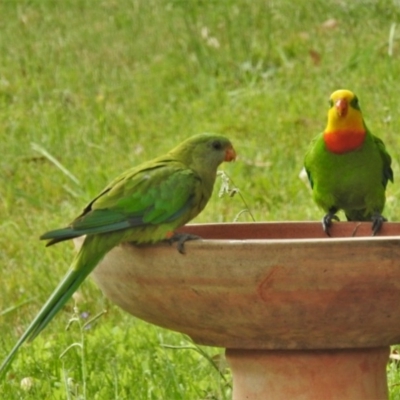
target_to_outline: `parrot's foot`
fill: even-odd
[[[331,236],[329,230],[333,220],[340,221],[339,217],[333,212],[329,212],[323,217],[322,222],[322,224],[324,232],[329,236]]]
[[[388,220],[379,213],[374,213],[372,216],[372,236],[374,236],[378,233],[381,228],[383,224],[383,223],[387,221]]]
[[[184,245],[186,241],[193,240],[197,240],[201,239],[201,237],[197,235],[186,233],[174,233],[168,240],[167,238],[168,241],[171,245],[176,242],[178,251],[182,254],[186,254],[185,253]]]

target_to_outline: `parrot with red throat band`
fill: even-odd
[[[388,182],[393,180],[393,172],[391,166],[391,158],[382,140],[372,134],[365,124],[357,96],[349,90],[336,90],[330,97],[330,104],[327,125],[323,133],[319,134],[311,143],[305,157],[304,164],[312,190],[313,201],[326,213],[322,221],[323,230],[329,235],[329,228],[334,220],[339,220],[336,214],[339,210],[343,210],[348,221],[372,221],[372,234],[376,235],[385,220],[382,214],[385,203],[385,192]]]
[[[86,235],[81,248],[75,257],[69,270],[3,362],[0,368],[0,377],[7,370],[19,348],[27,340],[32,341],[48,324],[69,299],[89,274],[110,250],[121,243],[130,242],[134,244],[151,243],[167,240],[178,242],[178,250],[183,254],[185,241],[199,238],[193,235],[173,232],[194,218],[205,208],[212,193],[218,167],[224,161],[233,161],[237,156],[230,141],[223,136],[208,134],[200,134],[186,140],[166,154],[128,170],[113,181],[92,201],[86,206],[82,213],[68,227],[44,233],[40,238],[48,241],[47,246],[63,241]]]

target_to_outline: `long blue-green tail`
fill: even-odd
[[[119,243],[119,235],[108,235],[107,240],[100,235],[88,236],[85,240],[70,269],[26,330],[0,366],[0,377],[3,375],[10,365],[18,350],[26,340],[32,341],[48,324],[52,319],[71,297],[76,290],[101,260],[109,250]]]

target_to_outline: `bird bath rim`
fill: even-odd
[[[277,241],[282,240],[297,241],[330,240],[352,240],[359,238],[377,240],[382,240],[382,238],[400,238],[400,222],[385,222],[376,236],[372,236],[372,223],[368,222],[334,222],[330,229],[330,237],[322,230],[322,223],[313,221],[274,221],[272,222],[246,222],[189,224],[178,229],[178,232],[184,232],[198,234],[204,241],[225,240],[250,240]],[[207,235],[201,236],[202,232]]]

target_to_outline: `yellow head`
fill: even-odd
[[[328,120],[324,135],[325,143],[329,151],[340,154],[348,152],[356,149],[361,146],[365,138],[366,130],[361,111],[359,105],[357,96],[349,90],[336,90],[330,97],[330,108],[328,112]]]

